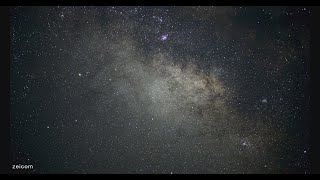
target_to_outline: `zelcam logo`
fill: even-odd
[[[23,165],[20,164],[16,165],[12,165],[12,169],[16,170],[25,169],[33,169],[33,165]]]

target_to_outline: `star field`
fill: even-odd
[[[213,7],[209,6],[185,7],[138,7],[133,6],[105,7],[15,7],[11,9],[11,61],[10,66],[11,138],[12,164],[33,164],[34,169],[20,173],[162,173],[170,174],[194,173],[310,173],[310,74],[309,70],[310,52],[310,9],[303,7]]]

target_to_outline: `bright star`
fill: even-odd
[[[168,34],[163,35],[161,37],[162,42],[163,41],[167,40],[168,36]]]

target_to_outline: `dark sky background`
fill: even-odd
[[[31,164],[35,169],[14,171],[18,173],[288,173],[310,173],[310,96],[309,92],[310,80],[309,64],[310,60],[310,9],[303,7],[179,7],[59,7],[16,7],[11,9],[10,21],[11,43],[10,85],[11,91],[11,164]]]

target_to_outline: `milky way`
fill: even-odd
[[[256,7],[39,7],[12,8],[11,23],[12,54],[11,73],[11,102],[12,116],[11,125],[12,163],[34,164],[35,169],[26,173],[310,173],[309,150],[310,152],[308,119],[309,107],[309,96],[308,92],[309,72],[307,66],[309,58],[308,46],[309,28],[308,20],[310,13],[307,8]],[[250,19],[254,13],[256,18]]]

